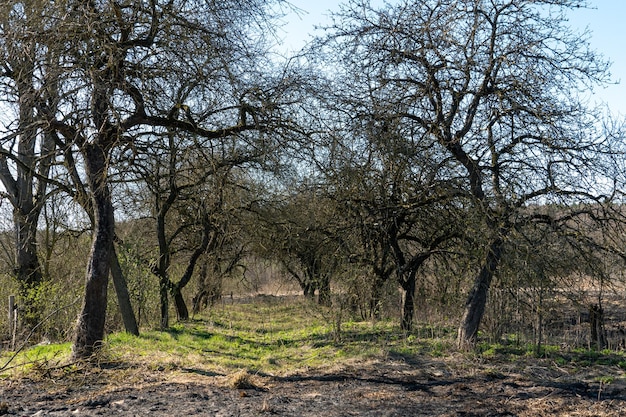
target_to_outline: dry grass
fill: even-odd
[[[238,389],[242,390],[249,389],[256,389],[260,387],[253,381],[253,377],[245,370],[240,370],[229,375],[225,377],[227,386],[233,389]]]

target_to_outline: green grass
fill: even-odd
[[[440,352],[443,344],[418,341],[414,335],[405,335],[396,323],[388,321],[369,322],[349,321],[342,323],[339,338],[326,313],[316,306],[304,301],[257,301],[253,303],[219,306],[199,319],[175,325],[166,331],[146,330],[138,338],[124,333],[109,334],[105,346],[105,353],[111,360],[129,363],[149,363],[156,369],[189,368],[226,372],[241,369],[247,369],[253,372],[286,373],[316,368],[330,368],[352,361],[363,361],[397,356],[406,359],[414,358],[426,351]]]
[[[68,361],[71,353],[71,347],[70,343],[64,343],[60,344],[48,344],[36,345],[18,352],[3,352],[0,356],[0,366],[2,369],[0,372],[0,377],[12,376],[15,372],[28,372],[32,370],[37,370],[48,369],[60,366]]]
[[[419,348],[409,348],[403,333],[392,323],[347,322],[342,325],[341,338],[337,340],[331,325],[310,305],[298,302],[283,304],[259,302],[253,304],[245,304],[220,307],[200,319],[175,325],[166,331],[145,331],[138,337],[122,333],[111,334],[106,341],[105,354],[114,360],[129,362],[150,362],[152,366],[160,368],[177,367],[197,367],[225,371],[243,369],[260,372],[288,372],[304,369],[330,367],[349,360],[364,360],[383,357],[395,349],[406,349],[408,354],[418,354]]]
[[[146,368],[159,371],[178,369],[209,373],[228,374],[244,369],[250,372],[274,374],[287,374],[310,370],[330,369],[368,361],[389,359],[415,363],[424,358],[446,358],[456,354],[453,328],[423,326],[408,334],[402,332],[396,322],[388,321],[371,322],[348,320],[342,323],[340,333],[328,318],[329,313],[307,302],[290,300],[257,300],[249,304],[220,305],[203,316],[188,322],[176,324],[165,331],[144,329],[139,337],[123,333],[110,334],[106,339],[99,357],[100,362],[131,368]],[[477,359],[497,363],[511,363],[520,359],[545,360],[550,364],[580,368],[596,365],[613,365],[618,369],[626,369],[626,357],[623,353],[582,350],[562,351],[558,346],[544,345],[538,358],[533,344],[525,345],[505,343],[480,343],[476,350],[466,355],[467,363]],[[71,347],[67,343],[36,346],[21,351],[12,361],[11,366],[3,371],[5,378],[17,369],[21,372],[50,368],[56,369],[69,362]],[[13,355],[4,351],[0,357],[0,367]]]
[[[557,365],[562,366],[568,365],[576,367],[583,368],[599,365],[616,366],[626,370],[626,353],[622,351],[615,351],[607,350],[599,351],[581,348],[577,348],[570,350],[564,350],[555,345],[542,345],[541,352],[537,353],[535,344],[507,344],[483,342],[477,346],[476,353],[483,358],[514,361],[522,357],[545,359],[552,362]]]

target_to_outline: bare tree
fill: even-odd
[[[443,176],[449,167],[426,154],[415,152],[412,143],[415,139],[410,131],[405,131],[397,118],[382,118],[367,109],[378,106],[377,99],[354,100],[349,95],[342,99],[341,110],[349,109],[359,116],[346,123],[349,127],[341,139],[336,136],[332,140],[333,156],[318,164],[327,180],[333,198],[341,208],[346,222],[358,238],[351,240],[350,259],[371,267],[375,274],[374,285],[379,285],[395,274],[402,293],[402,329],[408,331],[412,328],[415,305],[415,292],[421,267],[434,256],[444,255],[465,233],[461,228],[460,218],[467,220],[463,208],[456,203],[461,193],[454,180]]]
[[[411,132],[410,145],[418,163],[420,154],[432,156],[447,167],[438,174],[462,186],[464,198],[470,198],[472,210],[482,218],[486,233],[482,240],[483,260],[468,296],[458,334],[459,347],[474,345],[487,300],[488,291],[498,266],[505,255],[506,243],[513,228],[521,221],[520,210],[527,205],[555,201],[566,204],[577,202],[596,202],[604,190],[597,179],[603,175],[598,159],[603,155],[605,143],[594,131],[597,115],[581,101],[580,89],[607,82],[608,64],[589,49],[586,36],[571,31],[565,24],[566,8],[585,6],[584,2],[507,0],[487,1],[461,1],[433,0],[420,2],[407,1],[379,10],[372,9],[366,1],[352,1],[336,14],[333,31],[320,45],[334,61],[334,69],[343,68],[347,78],[352,77],[351,100],[375,104],[364,107],[379,120],[399,120],[405,132]]]
[[[37,226],[48,193],[48,176],[56,159],[54,134],[43,129],[36,111],[37,102],[44,101],[55,107],[56,72],[54,66],[55,57],[54,52],[45,48],[45,38],[37,35],[36,28],[42,25],[54,26],[55,16],[47,2],[27,2],[16,1],[5,4],[0,12],[0,53],[3,68],[0,72],[0,84],[4,117],[2,121],[4,126],[0,151],[0,179],[4,187],[3,197],[7,198],[13,207],[13,219],[15,231],[15,275],[20,285],[22,299],[25,304],[27,324],[34,325],[38,320],[38,315],[33,306],[32,295],[44,278],[37,250]]]
[[[149,144],[150,151],[134,159],[128,170],[136,173],[136,178],[132,183],[133,189],[144,188],[149,201],[139,201],[150,214],[154,229],[154,237],[158,251],[148,265],[153,274],[159,279],[161,310],[161,328],[169,327],[169,295],[174,299],[178,320],[188,320],[189,313],[182,291],[190,281],[198,263],[202,256],[213,251],[223,242],[232,219],[227,213],[232,208],[233,188],[233,169],[257,159],[258,155],[250,154],[238,156],[234,154],[223,158],[223,154],[216,155],[211,149],[193,141],[187,141],[170,133],[161,139],[155,137]],[[183,265],[179,280],[175,278],[174,265]]]
[[[318,294],[318,303],[327,306],[331,305],[331,281],[345,259],[345,253],[343,249],[341,227],[342,220],[333,201],[326,196],[322,185],[305,184],[294,186],[283,193],[277,193],[264,204],[258,204],[254,211],[258,218],[255,230],[251,231],[254,236],[256,252],[260,257],[278,262],[291,278],[297,282],[305,297],[312,299]]]
[[[130,152],[139,152],[134,146],[137,138],[166,130],[186,132],[209,141],[230,138],[234,150],[240,145],[259,146],[247,132],[262,132],[272,108],[262,89],[254,90],[247,81],[246,70],[258,55],[257,45],[270,19],[266,3],[251,0],[201,3],[185,0],[119,3],[109,1],[54,3],[62,10],[64,18],[54,33],[47,33],[49,43],[62,49],[63,81],[59,88],[61,100],[57,109],[38,102],[38,112],[44,117],[50,133],[59,133],[58,146],[76,161],[84,164],[85,181],[95,220],[93,243],[87,269],[84,303],[78,321],[73,355],[78,358],[88,358],[103,338],[108,278],[115,231],[109,175],[113,152],[124,147]]]

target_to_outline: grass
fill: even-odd
[[[401,350],[407,354],[419,354],[419,348],[411,346],[397,326],[389,322],[379,322],[375,324],[364,322],[347,322],[342,325],[341,341],[337,341],[332,328],[312,306],[303,302],[278,303],[274,302],[257,302],[253,304],[238,304],[219,307],[200,319],[175,325],[166,331],[144,331],[138,338],[122,333],[111,334],[106,341],[106,354],[114,360],[126,362],[150,362],[154,368],[193,367],[228,372],[241,369],[264,373],[284,373],[295,372],[305,369],[331,367],[349,360],[364,360],[382,357],[394,350]]]
[[[457,362],[459,355],[455,350],[453,329],[442,328],[435,331],[424,325],[408,335],[400,330],[397,323],[389,321],[344,321],[338,338],[334,325],[318,307],[304,301],[270,299],[244,304],[221,305],[199,318],[191,321],[174,325],[165,331],[145,330],[137,337],[124,333],[115,333],[108,336],[99,357],[101,363],[127,368],[149,369],[154,371],[183,370],[204,374],[221,375],[236,375],[239,380],[232,385],[248,384],[242,373],[286,375],[300,372],[331,370],[352,364],[381,361],[391,359],[416,364],[425,359]],[[582,350],[563,351],[557,346],[545,345],[537,358],[534,346],[505,343],[481,343],[475,351],[461,356],[461,365],[485,361],[496,367],[521,361],[541,361],[545,364],[576,369],[594,366],[610,366],[620,371],[626,368],[626,357],[623,353]],[[35,346],[19,352],[1,376],[7,377],[65,367],[69,369],[70,345],[66,343]],[[5,351],[0,357],[0,367],[13,355]]]
[[[59,367],[68,362],[71,352],[71,347],[70,343],[63,343],[61,344],[46,344],[36,345],[18,352],[3,352],[0,356],[0,377],[6,378],[18,374],[28,374],[32,371],[42,372]]]

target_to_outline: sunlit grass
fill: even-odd
[[[392,360],[413,363],[426,359],[443,359],[459,355],[455,348],[454,329],[445,327],[417,326],[414,332],[408,334],[400,330],[396,321],[360,321],[346,316],[339,324],[330,316],[333,312],[302,300],[286,299],[262,299],[243,304],[223,304],[188,322],[175,324],[165,331],[144,329],[139,337],[123,333],[109,334],[97,359],[99,363],[116,366],[121,369],[180,370],[223,375],[232,374],[242,370],[253,373],[283,375],[306,371],[332,369],[352,364]],[[553,365],[581,367],[597,364],[626,368],[626,358],[622,353],[581,350],[562,351],[558,346],[544,345],[540,355],[536,357],[534,344],[522,345],[505,341],[501,343],[481,343],[474,352],[466,354],[467,364],[473,360],[511,363],[521,359],[547,359]],[[71,345],[66,343],[35,346],[18,353],[4,372],[4,377],[39,369],[70,366]],[[14,353],[5,351],[0,357],[3,365]]]
[[[57,367],[68,362],[71,352],[71,343],[64,343],[62,344],[42,344],[14,352],[9,351],[3,352],[0,356],[0,377],[12,376],[16,372],[22,373],[35,369],[47,369]]]
[[[315,306],[305,302],[275,302],[257,301],[250,304],[239,304],[220,306],[202,317],[189,322],[175,325],[166,331],[144,331],[138,338],[122,333],[109,335],[106,344],[107,355],[120,361],[150,362],[154,367],[191,367],[224,372],[241,369],[264,373],[289,373],[304,369],[334,367],[346,361],[381,359],[402,350],[402,356],[419,354],[424,348],[408,342],[406,336],[397,325],[389,321],[380,321],[375,323],[350,321],[343,323],[339,337],[324,315]]]

